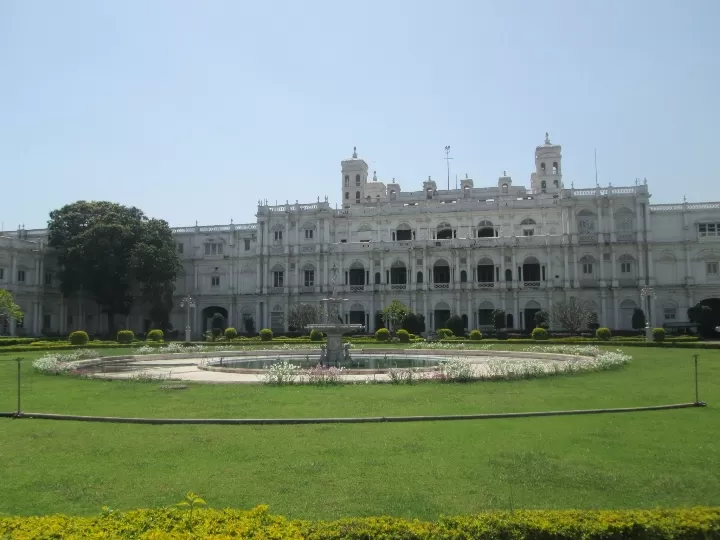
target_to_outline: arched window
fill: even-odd
[[[349,199],[349,192],[345,192],[345,198],[346,200]]]
[[[545,180],[544,179],[541,183],[541,188],[543,192],[546,190],[547,185]]]
[[[423,282],[423,273],[422,271],[418,271],[417,273],[417,277],[416,282],[420,284],[424,283]]]
[[[355,180],[355,184],[356,186],[360,186],[361,184],[360,175],[358,174],[356,174]]]
[[[554,176],[555,175],[559,174],[559,169],[558,164],[557,162],[553,162],[552,172]]]
[[[503,194],[507,194],[508,192],[508,185],[507,183],[503,183],[501,187],[502,188],[502,192]]]
[[[360,193],[358,190],[355,195],[356,201],[356,202],[360,202]]]
[[[512,280],[512,270],[510,269],[506,269],[505,272],[505,281],[507,282],[511,282]]]
[[[559,188],[559,179],[558,181],[557,179],[553,181],[554,185],[555,188]]]
[[[396,194],[395,190],[390,190],[390,199],[391,201],[396,200]]]
[[[468,327],[468,318],[467,314],[462,314],[462,318],[463,326],[466,330]]]
[[[350,181],[349,175],[346,175],[344,179],[345,187],[349,187],[349,179]]]
[[[376,285],[381,283],[381,276],[380,272],[376,272],[374,276],[374,282]]]
[[[467,272],[464,270],[462,270],[460,274],[460,279],[461,283],[466,283],[467,281]]]
[[[544,161],[540,166],[541,175],[545,175],[546,171],[546,167]]]

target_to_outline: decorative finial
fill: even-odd
[[[357,159],[357,150],[355,145],[353,148],[353,156],[352,154],[353,159]]]
[[[638,186],[638,180],[640,179],[636,178],[635,181],[635,185]]]
[[[644,181],[644,185],[647,185],[647,179],[645,176]]]
[[[571,188],[574,189],[574,181],[571,181]]]
[[[545,143],[546,145],[550,145],[549,133],[547,131],[545,134]]]
[[[431,181],[431,177],[429,174],[428,179],[428,181]]]
[[[195,226],[197,227],[198,226],[198,222],[196,219]]]
[[[687,198],[685,194],[683,196],[683,202],[685,203],[687,202]]]
[[[392,183],[395,183],[395,177],[392,178]]]
[[[325,199],[324,197],[326,204],[328,201],[328,197],[326,194]]]
[[[465,176],[466,179],[468,179],[468,173],[466,173]]]
[[[317,197],[317,201],[319,204],[320,200],[320,198],[318,195]]]
[[[503,176],[506,177],[507,175],[506,171],[504,169],[503,174]]]
[[[373,171],[373,181],[377,181],[376,171]]]
[[[230,222],[231,226],[233,223],[233,219],[231,216]]]

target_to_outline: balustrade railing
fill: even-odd
[[[391,284],[391,290],[404,290],[408,287],[407,286],[406,284]]]
[[[635,234],[633,233],[617,233],[616,235],[616,239],[617,243],[634,243],[635,241]]]
[[[364,285],[350,285],[350,292],[360,292],[364,291],[365,287]]]
[[[433,286],[436,289],[448,289],[450,288],[450,284],[448,283],[434,283]]]
[[[524,281],[523,283],[523,287],[526,288],[540,288],[542,282],[538,281]]]
[[[477,285],[478,288],[494,288],[495,284],[494,282],[478,282]]]

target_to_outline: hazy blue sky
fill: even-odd
[[[553,141],[563,145],[564,181],[577,187],[594,185],[593,149],[597,148],[600,184],[631,185],[636,177],[647,177],[655,202],[720,199],[718,123],[720,119],[720,0],[500,1],[322,1],[0,0],[0,219],[6,229],[45,227],[49,210],[78,199],[105,199],[136,206],[175,225],[253,222],[257,199],[315,201],[318,195],[340,202],[340,160],[349,157],[354,145],[382,181],[395,177],[405,189],[419,189],[428,175],[445,184],[444,145],[452,146],[452,175],[469,173],[477,186],[492,185],[505,169],[517,184],[529,185],[534,149],[548,130]]]

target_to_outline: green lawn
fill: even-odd
[[[700,398],[710,403],[707,408],[657,412],[570,417],[397,424],[299,426],[143,426],[0,419],[1,514],[97,513],[103,504],[119,509],[174,504],[188,489],[202,494],[211,505],[239,507],[268,503],[272,511],[295,517],[318,518],[386,514],[426,518],[491,509],[524,508],[618,508],[720,504],[720,351],[700,351]],[[635,360],[618,371],[524,381],[463,384],[423,384],[414,386],[268,387],[257,385],[193,385],[186,391],[162,391],[157,383],[105,382],[33,374],[29,360],[23,367],[23,411],[161,417],[311,417],[529,411],[647,405],[693,401],[692,350],[626,348]],[[0,355],[0,411],[13,411],[15,406],[15,364],[4,360],[16,355]],[[28,360],[39,353],[23,353]]]

